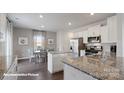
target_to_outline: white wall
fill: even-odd
[[[29,49],[32,48],[33,48],[33,34],[32,30],[28,29],[26,29],[14,28],[13,35],[13,51],[14,55],[16,55],[20,58],[25,57],[29,57]],[[24,45],[23,47],[23,45],[19,45],[18,42],[18,38],[20,37],[27,37],[28,39],[28,45]]]
[[[117,30],[118,28],[117,39],[117,56],[120,57],[124,57],[124,14],[120,13],[122,14],[117,14],[118,22],[118,27]]]
[[[65,31],[60,31],[58,32],[57,33],[57,50],[60,51],[69,51],[69,33]]]

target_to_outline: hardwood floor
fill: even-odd
[[[22,60],[24,61],[19,61],[18,68],[18,73],[23,74],[23,73],[28,74],[26,73],[40,74],[37,76],[20,76],[19,75],[18,80],[63,80],[63,71],[55,73],[56,74],[50,74],[48,70],[47,69],[47,63],[43,62],[39,63],[30,62],[27,60]]]

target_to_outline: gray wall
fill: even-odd
[[[15,56],[16,54],[19,58],[24,57],[28,57],[29,55],[28,49],[32,48],[33,46],[33,35],[32,37],[33,33],[32,30],[26,29],[22,29],[14,28],[13,35],[13,52]],[[27,37],[28,39],[28,45],[19,45],[18,42],[18,38],[21,37]]]
[[[56,51],[56,45],[57,39],[56,41],[57,36],[56,32],[46,32],[46,39],[47,41],[46,42],[48,42],[48,39],[53,39],[54,40],[54,44],[50,44],[50,45],[47,43],[47,48],[50,49],[55,49]]]
[[[13,51],[14,55],[16,55],[20,58],[29,57],[30,55],[29,49],[32,48],[33,50],[33,31],[30,29],[15,28],[14,27],[13,36]],[[56,50],[56,36],[56,32],[46,32],[46,43],[48,39],[54,39],[55,43],[55,44],[52,45],[48,45],[47,43],[47,48],[53,49],[54,47]],[[18,42],[18,38],[21,37],[27,37],[28,39],[28,45],[19,45]]]

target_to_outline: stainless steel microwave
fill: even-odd
[[[93,37],[88,37],[88,43],[100,43],[101,41],[101,36],[97,36]]]

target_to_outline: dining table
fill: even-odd
[[[47,51],[43,50],[37,50],[33,52],[33,54],[35,58],[35,62],[42,62],[43,58],[45,63],[47,59]]]

